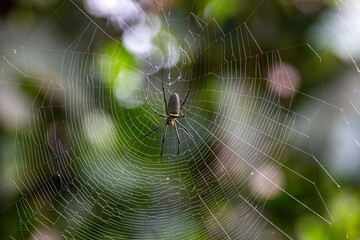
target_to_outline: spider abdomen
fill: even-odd
[[[168,112],[169,116],[175,117],[179,116],[180,110],[180,99],[178,94],[176,93],[172,93],[169,99],[168,106]]]

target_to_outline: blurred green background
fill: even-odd
[[[296,0],[255,1],[251,0],[157,1],[100,1],[94,0],[72,1],[4,0],[0,7],[0,70],[0,191],[0,239],[198,239],[360,239],[360,113],[359,48],[360,6],[356,1]],[[178,92],[182,98],[192,83],[192,90],[185,109],[190,111],[189,120],[181,121],[195,137],[194,143],[180,128],[181,154],[176,158],[176,140],[173,130],[169,129],[163,157],[159,162],[162,128],[148,138],[133,140],[154,128],[161,120],[148,108],[147,99],[158,112],[163,111],[161,84],[165,77],[167,98],[170,92]],[[241,130],[243,125],[252,126],[252,131]],[[254,157],[258,152],[267,157],[263,159]],[[239,121],[233,127],[227,119]],[[263,135],[251,134],[260,128]],[[264,135],[274,140],[262,140]],[[242,146],[237,136],[245,142]]]

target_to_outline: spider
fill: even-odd
[[[180,106],[180,98],[177,92],[172,93],[167,104],[166,98],[163,78],[162,76],[162,89],[164,104],[166,115],[161,114],[154,109],[150,104],[146,98],[148,104],[154,113],[163,118],[166,119],[148,133],[141,137],[136,139],[138,140],[144,138],[148,136],[157,130],[165,123],[165,127],[164,134],[162,140],[160,155],[160,160],[163,153],[163,147],[165,140],[168,126],[175,127],[176,134],[177,140],[177,155],[179,155],[180,139],[177,124],[178,123],[181,127],[192,140],[195,140],[189,131],[184,125],[177,121],[177,119],[186,117],[190,110],[189,110],[183,115],[179,115],[182,109],[185,104],[190,93],[192,84],[190,84],[189,88],[184,100]]]

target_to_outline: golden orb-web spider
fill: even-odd
[[[166,123],[163,137],[161,146],[160,159],[161,159],[163,152],[163,147],[165,140],[168,126],[175,127],[177,140],[177,155],[179,155],[180,139],[177,124],[178,123],[181,127],[192,140],[195,140],[189,131],[184,125],[177,121],[178,118],[185,118],[190,111],[189,109],[184,115],[179,115],[182,109],[186,102],[191,90],[192,84],[191,82],[187,93],[184,100],[180,106],[180,99],[178,93],[172,93],[169,99],[169,101],[167,104],[164,85],[163,76],[162,77],[162,88],[164,104],[166,115],[161,114],[154,109],[150,104],[147,99],[146,99],[149,106],[155,114],[166,119],[148,133],[141,137],[136,139],[138,140],[147,137],[158,129],[165,123]]]

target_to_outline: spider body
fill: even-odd
[[[175,127],[176,123],[176,117],[173,117],[169,116],[166,121],[166,124],[172,127]]]
[[[180,110],[180,99],[177,93],[172,93],[169,99],[168,108],[168,115],[175,118],[179,116]]]
[[[164,104],[166,115],[161,114],[156,111],[150,104],[147,99],[148,106],[152,109],[154,113],[163,118],[166,119],[162,122],[155,128],[148,133],[137,139],[140,139],[148,136],[159,128],[165,123],[165,128],[161,146],[160,159],[161,159],[163,152],[163,147],[165,140],[168,126],[175,128],[177,140],[177,155],[179,155],[179,151],[180,139],[178,131],[177,122],[181,127],[192,140],[193,138],[188,129],[178,122],[178,118],[182,118],[186,117],[190,110],[187,111],[184,115],[180,115],[182,108],[186,102],[188,97],[191,90],[191,83],[186,96],[180,106],[180,96],[176,93],[172,93],[167,104],[165,90],[163,82],[163,77],[162,80],[162,88]]]

